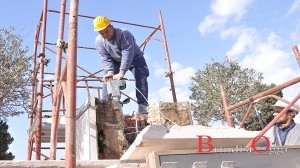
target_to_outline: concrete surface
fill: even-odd
[[[226,148],[240,146],[246,146],[254,137],[258,135],[259,131],[247,131],[243,129],[239,129],[227,127],[214,128],[195,125],[180,126],[172,125],[149,125],[142,131],[141,131],[134,142],[124,154],[121,158],[121,160],[128,160],[132,159],[141,160],[145,159],[145,155],[153,151],[181,150],[193,150],[198,151],[199,147],[199,136],[210,136],[212,138],[212,142],[210,144],[217,148]],[[207,139],[204,137],[203,142],[207,142]]]
[[[118,160],[100,160],[96,161],[76,161],[76,168],[148,168],[147,164],[142,162],[135,161],[131,162],[122,161]],[[0,161],[0,168],[64,168],[65,164],[64,160],[59,160],[55,161],[49,160],[42,160],[40,161]]]
[[[63,160],[42,160],[40,161],[0,161],[0,168],[61,168],[65,167],[65,161]],[[119,163],[119,160],[101,160],[97,161],[77,161],[77,168],[104,168]]]

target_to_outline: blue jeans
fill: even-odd
[[[136,92],[137,103],[140,104],[148,105],[148,85],[147,78],[149,75],[149,70],[148,68],[145,60],[144,57],[142,57],[135,60],[133,60],[131,65],[129,69],[132,73],[134,77],[135,80]],[[102,97],[104,99],[109,99],[107,92],[107,85],[104,82],[103,86]],[[114,73],[116,74],[119,72],[120,64],[119,62],[114,62]]]

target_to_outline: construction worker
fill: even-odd
[[[267,132],[267,136],[269,133],[270,137],[270,145],[273,146],[283,146],[296,145],[300,145],[300,124],[298,124],[294,122],[294,118],[297,114],[299,111],[298,109],[292,106],[291,106],[289,110],[279,118],[274,126],[270,128],[271,129]],[[288,104],[280,100],[278,100],[273,107],[274,111],[274,116],[277,116]],[[287,101],[291,102],[291,99],[287,98],[282,98]],[[264,146],[267,144],[263,145]]]
[[[101,62],[104,70],[105,74],[103,78],[104,82],[102,95],[103,99],[108,99],[107,88],[106,82],[109,77],[115,80],[119,80],[123,78],[127,71],[130,70],[134,76],[136,89],[136,95],[138,106],[138,114],[142,114],[147,115],[148,97],[148,86],[147,77],[149,76],[149,72],[144,56],[144,54],[136,43],[134,36],[127,30],[113,27],[110,20],[105,16],[98,16],[93,20],[94,27],[94,31],[99,33],[95,40],[96,48],[99,53]]]

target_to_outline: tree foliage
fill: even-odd
[[[274,113],[272,105],[274,105],[276,101],[275,99],[271,98],[269,98],[257,103],[256,102],[254,108],[251,112],[246,121],[245,125],[245,129],[247,130],[251,130],[256,131],[260,130],[270,122],[271,122],[274,117],[273,116]],[[268,89],[269,89],[275,86],[274,84],[267,86],[266,84],[265,88]],[[279,93],[275,93],[275,95],[282,97],[282,92],[277,92]],[[261,124],[258,118],[259,116],[261,119]]]
[[[229,105],[232,105],[275,86],[273,85],[266,85],[261,82],[263,78],[262,74],[248,68],[242,68],[237,61],[230,60],[226,56],[223,62],[214,61],[210,64],[206,64],[204,70],[198,70],[192,78],[192,82],[190,89],[192,92],[190,98],[195,101],[195,106],[194,117],[199,123],[199,124],[207,126],[216,121],[221,121],[225,124],[226,119],[224,115],[224,111],[220,89],[220,85],[223,85]],[[261,112],[264,123],[268,122],[273,119],[271,105],[276,101],[272,98],[254,104],[255,109],[260,110]],[[230,115],[233,117],[235,125],[239,125],[246,112],[248,106],[242,106],[232,110]],[[257,119],[255,111],[252,111],[246,123],[246,129],[253,130],[261,129]]]
[[[22,46],[23,38],[15,33],[15,28],[11,27],[7,29],[0,29],[0,78],[1,76],[0,85],[0,118],[4,119],[10,116],[18,115],[25,112],[28,104],[29,90],[28,88],[30,80],[30,74],[29,65],[30,57],[26,56],[28,49],[27,47],[25,48]]]
[[[14,139],[11,136],[8,132],[8,125],[2,120],[0,120],[0,160],[12,160],[16,157],[10,152],[8,152],[6,151],[10,148],[8,146],[12,143]]]

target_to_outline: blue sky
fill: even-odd
[[[187,101],[189,94],[190,78],[197,70],[201,69],[213,59],[220,60],[226,55],[231,58],[239,60],[242,66],[252,68],[264,74],[264,82],[279,84],[299,76],[299,68],[291,47],[299,44],[300,34],[300,0],[275,0],[271,1],[263,0],[224,0],[200,1],[196,0],[184,1],[173,1],[172,4],[168,1],[155,2],[134,0],[130,1],[118,1],[114,0],[108,1],[86,1],[79,2],[79,14],[91,16],[105,15],[114,20],[147,25],[156,27],[159,23],[158,13],[161,9],[164,22],[171,61],[174,73],[174,79],[178,101]],[[0,28],[6,28],[13,25],[19,34],[25,38],[24,46],[28,46],[30,50],[28,55],[32,55],[35,28],[40,16],[43,5],[43,0],[11,0],[2,2],[0,13]],[[150,70],[149,85],[149,104],[161,101],[172,101],[172,96],[170,90],[169,79],[163,76],[167,68],[163,46],[159,41],[151,40],[147,45],[145,56]],[[25,160],[27,149],[27,133],[28,125],[27,114],[22,116],[9,119],[9,131],[15,139],[9,150],[16,155],[16,160]],[[93,30],[92,19],[80,18],[78,29],[78,46],[94,47],[94,39],[97,34]],[[78,49],[78,64],[92,73],[102,68],[96,51]],[[57,39],[59,13],[48,13],[46,41],[54,44]],[[139,44],[149,35],[152,30],[128,25],[113,23],[114,27],[122,27],[131,31]],[[284,96],[294,97],[299,93],[300,85],[298,84],[284,90]],[[51,61],[44,71],[48,72],[54,72],[55,56],[52,52],[46,51],[46,55]],[[86,90],[78,90],[77,103],[77,108],[86,100]],[[51,0],[48,4],[48,9],[60,10],[60,0]],[[129,83],[125,92],[135,98],[133,83]],[[131,103],[124,108],[124,113],[130,114],[137,106]],[[45,100],[43,109],[51,109],[50,100]],[[65,29],[65,40],[67,40],[68,18],[67,14]],[[79,76],[87,74],[78,69]],[[156,33],[155,37],[161,39],[161,33]],[[46,79],[53,79],[53,76],[46,75]],[[126,77],[132,78],[131,74],[127,72]],[[97,91],[92,91],[92,95],[97,95]],[[90,85],[100,86],[99,82]],[[54,50],[55,46],[48,46]],[[69,8],[69,0],[66,7]],[[43,153],[49,155],[48,151]]]

